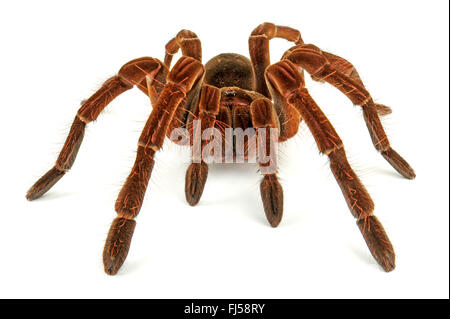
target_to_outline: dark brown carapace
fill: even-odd
[[[115,206],[118,217],[112,222],[103,253],[105,272],[111,275],[116,274],[126,258],[136,223],[135,219],[141,207],[154,164],[154,155],[162,146],[165,139],[173,129],[183,127],[188,128],[195,119],[201,121],[201,129],[214,128],[272,128],[277,130],[280,143],[296,135],[300,121],[304,120],[314,138],[321,153],[329,157],[331,169],[343,193],[344,197],[373,256],[386,272],[395,269],[395,256],[393,248],[381,224],[373,214],[374,204],[366,189],[347,161],[342,141],[325,115],[310,95],[304,84],[304,70],[315,80],[328,82],[342,92],[355,104],[361,107],[374,146],[399,173],[410,180],[415,177],[414,171],[402,157],[392,149],[379,117],[391,112],[390,108],[374,102],[353,65],[341,57],[323,51],[311,44],[304,43],[298,30],[265,22],[253,30],[249,39],[250,60],[238,54],[222,54],[214,58],[203,66],[201,62],[202,54],[200,41],[196,34],[184,29],[167,43],[164,61],[149,57],[140,58],[126,63],[115,76],[107,80],[95,94],[83,103],[76,116],[64,145],[54,167],[33,185],[26,196],[29,201],[44,195],[72,166],[82,141],[86,124],[95,120],[111,101],[120,94],[136,86],[150,98],[153,108],[139,139],[136,159],[132,170],[118,196]],[[276,227],[281,221],[283,209],[283,191],[275,173],[264,174],[260,187],[265,213],[271,226]],[[185,190],[187,202],[192,205],[198,204],[208,176],[208,166],[204,161],[194,162],[187,169]],[[296,44],[283,54],[280,62],[271,65],[269,55],[269,41],[273,38],[283,38]],[[182,55],[171,69],[170,67],[173,56],[181,48]]]

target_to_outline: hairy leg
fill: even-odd
[[[141,88],[152,100],[156,100],[160,93],[167,74],[167,68],[158,60],[151,58],[141,58],[129,62],[122,67],[117,75],[107,80],[99,90],[87,100],[86,100],[78,111],[64,145],[57,159],[55,166],[39,179],[28,191],[26,197],[30,201],[38,198],[47,192],[72,166],[75,160],[83,139],[86,124],[97,119],[100,114],[113,99],[122,93],[130,89],[135,85]],[[142,83],[146,86],[142,88]]]
[[[164,61],[165,66],[170,67],[173,57],[178,51],[181,47],[182,54],[196,59],[201,62],[202,56],[202,51],[201,44],[200,40],[195,33],[189,30],[181,30],[178,34],[167,43],[165,48],[166,50]]]
[[[269,41],[273,38],[282,38],[295,43],[296,44],[302,44],[303,42],[299,31],[285,26],[278,26],[271,23],[263,23],[254,29],[249,38],[249,47],[250,55],[256,79],[256,86],[255,90],[269,98],[271,97],[266,85],[264,75],[265,70],[270,64],[270,56]]]
[[[186,96],[203,76],[204,69],[200,62],[192,58],[183,56],[178,61],[169,74],[167,83],[156,102],[139,139],[137,156],[133,167],[125,183],[118,196],[115,207],[118,216],[112,223],[104,248],[103,257],[105,272],[111,275],[116,274],[127,256],[135,226],[135,218],[141,208],[148,182],[150,178],[154,163],[154,155],[162,146],[170,124],[177,109],[186,102]]]
[[[375,104],[371,96],[364,86],[359,78],[351,69],[348,64],[344,67],[335,61],[341,61],[335,57],[331,59],[335,62],[331,64],[327,57],[331,54],[324,54],[320,49],[313,45],[300,45],[291,49],[284,55],[284,59],[286,59],[305,69],[314,79],[330,83],[346,95],[353,103],[362,107],[365,120],[373,143],[375,147],[383,156],[400,174],[409,179],[415,178],[415,172],[407,162],[392,148],[379,118],[379,113],[383,113],[389,112],[385,107]]]
[[[330,66],[337,70],[341,72],[362,86],[364,85],[355,67],[348,61],[343,58],[333,54],[323,51],[322,53],[327,59],[330,63]],[[377,111],[378,115],[382,116],[387,115],[392,113],[392,109],[390,107],[380,104],[375,104]],[[321,78],[312,78],[317,81],[321,81]]]
[[[132,237],[136,224],[135,218],[139,212],[142,205],[146,190],[154,164],[154,159],[155,149],[139,146],[137,152],[135,163],[119,194],[115,204],[115,209],[118,215],[113,221],[108,234],[105,245],[103,255],[104,269],[107,274],[112,275],[116,274],[126,258],[131,242]]]
[[[276,172],[276,158],[278,154],[274,150],[275,145],[279,141],[271,139],[270,129],[278,129],[276,113],[273,105],[271,101],[267,99],[258,99],[251,103],[250,109],[253,126],[257,130],[257,134],[260,135],[263,128],[265,131],[265,140],[258,138],[258,155],[261,155],[260,151],[265,148],[265,155],[271,157],[269,161],[263,162],[261,156],[258,156],[258,161],[263,177],[260,186],[261,197],[263,202],[264,210],[268,221],[272,227],[277,227],[281,221],[283,214],[283,190],[278,180]]]
[[[216,128],[220,128],[219,129],[222,133],[224,142],[222,146],[222,154],[225,154],[227,150],[227,143],[229,143],[225,138],[225,129],[227,128],[231,128],[232,126],[232,116],[229,108],[225,106],[220,106],[218,116],[217,114],[216,121]]]
[[[373,256],[386,272],[395,269],[395,255],[392,245],[381,224],[373,214],[374,204],[369,194],[348,162],[341,139],[327,118],[303,86],[303,79],[296,66],[292,62],[285,60],[271,66],[267,70],[267,79],[271,88],[278,91],[280,95],[285,97],[285,103],[289,104],[296,108],[308,126],[321,153],[325,154],[329,157],[331,169],[340,187],[352,214],[357,220],[357,224]]]
[[[245,133],[247,129],[252,127],[252,121],[249,107],[242,105],[237,105],[232,107],[231,113],[232,121],[232,128],[241,128]],[[246,133],[243,137],[242,141],[239,141],[238,137],[234,135],[233,144],[233,151],[235,156],[242,156],[247,159],[249,155],[249,150],[252,147],[256,147],[255,141],[256,135],[254,136],[251,131],[247,131],[248,135]],[[243,145],[239,145],[239,143],[243,143]]]
[[[193,134],[201,134],[206,129],[215,127],[216,117],[219,113],[220,101],[220,90],[214,86],[204,85],[202,88],[199,103],[199,110],[198,119],[200,122],[200,132],[194,132]],[[186,173],[185,186],[185,191],[186,199],[191,206],[196,205],[199,201],[203,192],[207,178],[208,170],[208,166],[204,161],[202,157],[199,163],[195,162],[190,164]],[[202,152],[204,145],[207,141],[202,140],[200,149],[196,150],[192,149],[193,152]]]

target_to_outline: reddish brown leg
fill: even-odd
[[[395,267],[395,256],[393,248],[381,224],[373,214],[374,204],[367,191],[351,167],[347,160],[342,142],[337,133],[325,115],[310,96],[307,90],[302,87],[303,79],[296,66],[292,62],[285,60],[271,66],[267,70],[267,79],[271,89],[276,90],[285,98],[286,103],[296,108],[307,124],[316,142],[321,153],[328,155],[330,162],[330,167],[341,189],[352,214],[357,219],[357,223],[372,254],[385,271],[392,271]]]
[[[343,58],[327,52],[322,51],[322,53],[327,59],[330,62],[330,66],[337,70],[341,72],[362,86],[364,85],[355,67],[348,61]],[[387,115],[392,113],[392,109],[390,107],[380,104],[375,104],[377,111],[378,115],[382,116]],[[321,78],[313,78],[314,80],[321,81]]]
[[[378,112],[388,112],[385,107],[375,104],[369,93],[365,88],[357,75],[349,67],[341,66],[337,62],[344,63],[338,59],[332,57],[333,65],[327,58],[328,54],[323,54],[321,50],[315,46],[310,45],[300,45],[289,50],[284,57],[305,69],[314,79],[328,82],[337,88],[347,96],[353,103],[362,107],[365,120],[373,143],[375,147],[383,156],[400,174],[409,179],[415,178],[415,172],[407,162],[396,152],[392,148],[380,120]]]
[[[273,38],[282,38],[295,43],[296,44],[302,44],[303,42],[299,31],[285,26],[278,26],[271,23],[263,23],[254,29],[249,38],[249,46],[250,56],[253,66],[254,72],[256,79],[256,86],[255,90],[260,93],[269,98],[270,96],[265,80],[264,74],[265,70],[270,64],[270,58],[269,41]]]
[[[195,33],[189,30],[181,30],[178,34],[167,43],[165,48],[166,50],[164,61],[165,66],[170,67],[173,57],[178,51],[181,47],[182,55],[192,57],[200,61],[202,58],[202,54],[201,43],[199,39]]]
[[[141,58],[129,62],[122,67],[117,75],[107,80],[103,85],[96,93],[83,103],[82,107],[78,111],[74,120],[67,138],[54,167],[51,169],[32,186],[28,191],[26,197],[30,201],[38,198],[44,194],[72,167],[83,139],[86,124],[97,119],[98,116],[113,99],[125,91],[131,89],[134,85],[138,85],[152,100],[156,100],[163,86],[161,82],[165,81],[167,70],[161,62],[152,58]],[[146,86],[142,88],[142,83]]]
[[[252,127],[252,121],[250,111],[248,106],[241,105],[233,106],[231,113],[232,121],[232,127],[236,128],[240,128],[244,131]],[[245,135],[242,141],[244,143],[243,147],[244,157],[247,158],[248,156],[248,151],[250,147],[256,147],[256,145],[250,145],[256,141],[256,135],[252,134],[253,130],[251,131],[246,131],[250,134],[245,134]],[[237,152],[241,152],[242,146],[238,145],[240,143],[235,135],[233,140],[235,155],[237,155],[236,151]]]
[[[270,150],[278,141],[271,140],[270,129],[278,129],[277,118],[274,107],[271,101],[267,99],[259,99],[252,102],[250,106],[251,119],[254,127],[260,135],[260,129],[265,129],[265,141],[264,145],[260,144],[258,138],[258,149],[265,147],[267,155],[271,154],[273,156],[271,161],[263,163],[260,157],[258,159],[260,167],[264,177],[260,185],[260,190],[266,217],[272,227],[277,227],[281,221],[283,214],[283,190],[277,178],[276,171],[276,167],[268,171],[264,171],[264,168],[268,168],[271,165],[276,165],[276,158],[277,154]]]
[[[232,120],[231,113],[229,108],[225,106],[221,106],[219,109],[219,112],[216,118],[216,123],[220,123],[221,124],[216,124],[216,128],[217,126],[223,133],[224,137],[225,133],[225,129],[227,128],[231,128],[232,126]],[[223,137],[223,140],[224,142],[222,146],[222,154],[226,154],[226,148],[228,141]]]
[[[103,256],[105,273],[112,275],[116,274],[126,258],[135,226],[135,219],[142,205],[145,193],[154,163],[154,153],[161,148],[176,110],[186,102],[186,96],[202,77],[205,70],[200,62],[192,58],[182,56],[175,65],[168,76],[168,82],[158,98],[148,119],[139,140],[139,145],[135,163],[132,170],[118,196],[115,207],[118,216],[112,223],[105,245]]]
[[[220,101],[220,90],[213,86],[205,85],[202,87],[199,104],[199,111],[198,120],[200,121],[201,127],[199,134],[201,134],[205,129],[215,127],[216,117],[219,113]],[[186,173],[185,188],[186,201],[192,206],[196,205],[199,201],[203,192],[207,178],[208,168],[202,157],[200,163],[191,163]],[[193,152],[197,151],[201,152],[205,143],[208,141],[202,141],[201,150],[192,150]]]
[[[132,237],[136,224],[135,218],[139,212],[141,207],[154,164],[154,157],[155,149],[139,146],[137,152],[136,160],[130,174],[127,179],[119,194],[115,204],[115,209],[118,215],[113,221],[108,234],[105,245],[103,255],[104,269],[107,274],[112,275],[116,274],[121,266],[124,262],[128,253]]]

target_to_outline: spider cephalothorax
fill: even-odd
[[[154,155],[162,146],[166,136],[171,137],[171,132],[178,128],[191,128],[193,121],[200,121],[202,130],[227,127],[244,129],[248,128],[277,130],[277,141],[285,141],[296,134],[300,122],[304,120],[311,132],[321,153],[329,157],[331,169],[372,254],[386,272],[395,269],[395,256],[393,248],[381,224],[373,214],[374,204],[367,191],[347,161],[342,141],[329,121],[309,94],[304,85],[304,70],[315,80],[328,82],[344,93],[353,103],[361,107],[374,146],[395,169],[405,177],[411,179],[415,177],[414,171],[402,157],[392,149],[378,116],[390,113],[390,108],[374,102],[353,65],[344,59],[323,51],[311,44],[304,44],[299,31],[288,27],[265,23],[256,28],[249,38],[250,60],[238,54],[222,54],[212,59],[203,67],[201,60],[201,44],[197,36],[191,31],[183,30],[167,43],[164,62],[148,57],[141,58],[128,62],[91,97],[83,103],[76,116],[64,145],[54,167],[33,185],[27,194],[27,199],[34,200],[48,191],[72,166],[83,138],[86,124],[97,119],[102,110],[117,96],[135,86],[149,96],[153,109],[139,139],[136,160],[131,172],[118,196],[115,206],[118,217],[113,221],[106,242],[103,255],[105,270],[108,274],[116,274],[126,258],[136,223],[135,219],[141,207],[154,164]],[[269,222],[274,228],[281,222],[283,207],[283,193],[275,171],[264,171],[260,189],[265,212]],[[198,204],[207,179],[208,165],[202,160],[192,162],[187,171],[185,190],[187,202],[192,205]],[[295,43],[294,47],[285,52],[280,62],[271,65],[269,57],[269,40],[275,37],[282,38]],[[181,48],[182,56],[170,70],[172,57]],[[264,168],[265,164],[258,158],[259,167]],[[267,144],[273,142],[268,137]]]

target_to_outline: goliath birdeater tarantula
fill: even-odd
[[[204,67],[201,62],[202,51],[199,38],[191,31],[183,30],[167,43],[164,62],[147,56],[128,62],[91,97],[83,103],[74,120],[67,138],[54,167],[33,185],[26,196],[29,201],[44,195],[73,165],[83,138],[86,124],[95,120],[111,101],[120,94],[136,86],[150,98],[153,108],[139,139],[136,159],[132,170],[118,196],[115,207],[118,216],[113,222],[107,237],[103,255],[104,267],[107,274],[116,274],[126,258],[136,223],[135,219],[141,207],[154,163],[154,155],[162,146],[165,139],[173,129],[190,126],[194,119],[201,120],[201,129],[227,126],[233,128],[272,128],[278,131],[278,141],[285,141],[296,134],[301,120],[305,121],[314,138],[321,153],[328,155],[331,169],[343,193],[351,212],[357,220],[357,224],[373,256],[386,272],[395,269],[395,255],[392,245],[381,224],[373,213],[374,204],[366,189],[347,161],[342,141],[328,119],[315,102],[304,85],[304,71],[308,72],[314,80],[328,82],[344,93],[353,103],[361,107],[374,146],[389,163],[404,177],[412,180],[415,176],[414,171],[400,155],[392,149],[378,116],[392,112],[389,107],[375,103],[363,84],[354,66],[343,58],[321,50],[313,44],[304,44],[299,31],[288,27],[265,23],[258,26],[251,34],[249,40],[250,60],[238,54],[222,54],[213,58]],[[281,222],[283,207],[283,192],[275,171],[264,175],[260,187],[265,213],[271,226],[275,227]],[[185,188],[186,198],[190,205],[197,204],[204,188],[208,171],[208,165],[203,161],[192,162],[187,171]],[[270,65],[269,42],[271,38],[282,38],[295,43],[283,56],[280,62]],[[170,66],[173,55],[181,48],[182,56],[170,70]],[[258,158],[259,166],[265,165]]]

